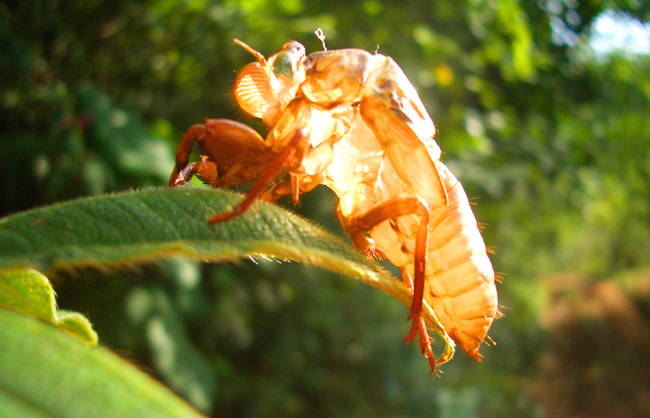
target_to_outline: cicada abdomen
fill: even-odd
[[[428,235],[425,255],[424,298],[433,309],[448,335],[472,358],[480,359],[479,348],[497,314],[497,295],[494,272],[475,218],[462,185],[442,162],[434,161],[447,196],[446,205],[429,203]],[[386,202],[397,201],[413,195],[411,187],[402,181],[380,146],[362,139],[368,135],[368,128],[362,123],[355,123],[347,139],[336,144],[333,162],[327,171],[331,181],[329,185],[340,196],[339,215],[346,226],[346,219],[354,219],[355,215],[365,213]],[[405,214],[380,222],[367,232],[378,250],[392,263],[402,270],[402,275],[413,281],[415,274],[417,232],[422,220],[417,214]]]
[[[373,226],[367,230],[375,245],[392,263],[401,268],[404,281],[415,283],[414,306],[410,315],[415,321],[419,315],[418,300],[418,281],[421,292],[423,275],[424,289],[422,296],[432,307],[449,336],[461,346],[471,357],[479,359],[478,349],[497,314],[497,295],[493,269],[466,194],[461,184],[440,160],[440,149],[434,140],[435,128],[414,89],[397,64],[389,58],[376,55],[371,60],[371,75],[367,81],[365,92],[360,102],[360,115],[349,132],[339,143],[337,149],[354,148],[334,158],[328,173],[338,173],[340,161],[348,161],[347,177],[355,180],[341,180],[341,175],[329,184],[341,198],[340,214],[344,223]],[[427,243],[417,248],[418,236]],[[425,269],[424,274],[416,268],[418,264]],[[350,156],[358,155],[356,164]]]
[[[497,295],[494,272],[483,240],[466,194],[461,184],[442,162],[436,162],[448,196],[448,206],[432,210],[429,227],[429,235],[425,281],[425,299],[433,308],[448,334],[473,358],[480,359],[479,348],[497,314]]]

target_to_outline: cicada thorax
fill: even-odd
[[[366,51],[358,49],[345,49],[332,51],[323,51],[310,54],[305,62],[306,78],[300,88],[303,95],[313,104],[321,107],[330,108],[345,104],[351,105],[359,102],[366,86],[366,82],[372,61],[372,55]]]

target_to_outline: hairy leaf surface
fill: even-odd
[[[157,188],[79,199],[14,215],[0,220],[0,268],[27,267],[45,271],[87,266],[97,267],[123,265],[174,256],[183,256],[206,261],[227,261],[245,257],[268,257],[283,260],[301,261],[347,275],[378,288],[410,306],[412,295],[401,283],[350,245],[294,214],[274,205],[258,202],[245,214],[227,222],[208,227],[207,220],[210,215],[230,209],[242,199],[242,195],[228,191],[186,187],[181,189]],[[447,344],[442,359],[449,359],[453,354],[453,345],[430,308],[425,306],[426,320]]]

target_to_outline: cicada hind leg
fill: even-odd
[[[417,215],[420,219],[416,235],[416,240],[414,256],[414,281],[406,271],[402,272],[403,283],[414,293],[409,318],[412,322],[411,330],[405,340],[407,343],[412,341],[419,332],[420,336],[420,347],[422,354],[427,357],[432,373],[435,373],[436,363],[431,347],[431,343],[422,313],[425,280],[424,280],[426,261],[428,233],[429,213],[428,205],[421,199],[416,197],[393,198],[376,206],[359,216],[354,216],[343,222],[346,230],[351,236],[353,241],[357,247],[363,246],[365,251],[369,251],[368,245],[369,241],[364,234],[382,222],[408,215]]]
[[[432,375],[436,370],[436,361],[431,348],[431,342],[425,320],[421,314],[422,304],[422,298],[418,303],[420,307],[420,312],[416,314],[414,313],[413,308],[416,304],[415,296],[414,298],[409,319],[412,319],[412,326],[408,335],[405,339],[406,344],[407,343],[411,342],[419,332],[420,338],[420,345],[421,353],[426,356],[430,366]],[[402,269],[402,281],[411,291],[415,293],[415,287],[412,278],[406,270]]]

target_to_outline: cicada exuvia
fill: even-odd
[[[413,293],[410,315],[412,326],[406,340],[411,342],[419,333],[421,350],[428,358],[433,373],[436,365],[422,313],[423,299],[431,306],[446,333],[472,357],[480,359],[479,348],[497,314],[497,294],[493,269],[467,197],[460,183],[440,160],[441,151],[434,139],[436,129],[415,89],[398,65],[389,57],[358,49],[326,50],[306,55],[304,47],[296,41],[287,42],[268,59],[239,40],[234,40],[257,58],[238,73],[233,93],[240,108],[249,115],[263,120],[270,131],[265,138],[243,123],[225,119],[208,119],[205,123],[192,126],[183,136],[176,152],[176,165],[170,179],[170,186],[184,185],[194,175],[216,187],[255,181],[255,185],[241,203],[232,210],[220,213],[209,219],[210,224],[226,221],[242,213],[258,198],[269,201],[289,195],[296,204],[300,195],[321,184],[329,186],[339,198],[337,215],[355,246],[370,256],[384,257],[400,268],[403,282]],[[189,156],[196,142],[204,155],[200,161],[189,164]],[[267,184],[281,173],[289,178],[266,191]]]

